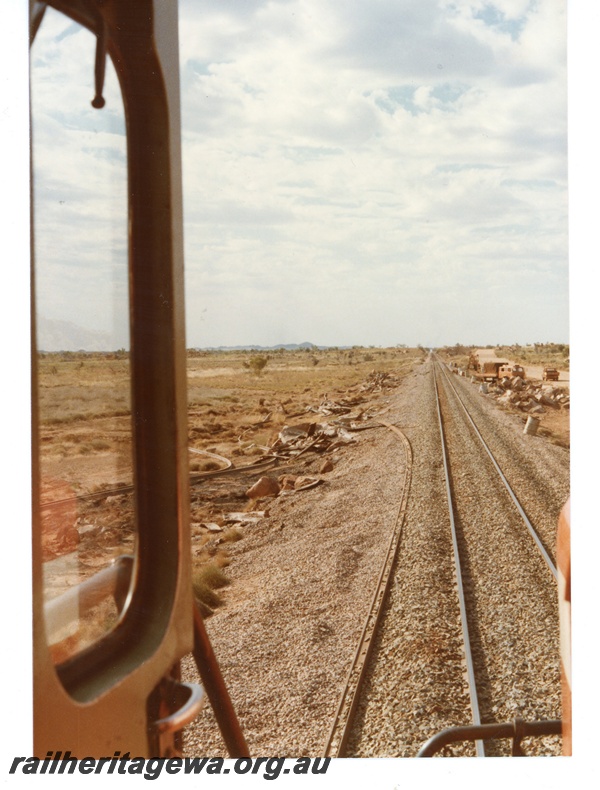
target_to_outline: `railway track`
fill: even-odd
[[[415,467],[421,477],[414,495],[416,506],[409,510],[396,564],[382,575],[373,600],[379,602],[379,612],[369,614],[361,642],[372,648],[370,660],[359,646],[325,748],[325,756],[414,756],[430,735],[449,726],[477,724],[491,725],[518,719],[555,721],[546,731],[557,732],[559,713],[558,623],[553,545],[536,530],[456,388],[438,363],[432,362],[430,411],[431,425],[426,441],[438,447],[438,461],[421,470],[415,453]],[[485,756],[510,754],[510,741],[487,741],[446,747],[445,754]],[[528,742],[528,753],[559,754],[559,737]],[[411,580],[409,590],[403,575]],[[434,441],[435,424],[440,426]]]
[[[190,452],[197,453],[220,459],[228,465],[221,469],[213,471],[191,473],[189,477],[191,485],[207,479],[223,477],[231,477],[243,474],[254,474],[261,471],[265,471],[276,465],[276,459],[270,458],[264,461],[240,467],[233,467],[229,460],[215,454],[207,452],[203,452],[190,448]],[[109,496],[132,493],[135,489],[134,484],[130,484],[76,495],[66,498],[42,501],[42,507],[46,509],[61,506],[66,503],[102,500]]]
[[[350,725],[355,714],[360,692],[372,650],[373,640],[383,612],[383,604],[388,591],[402,534],[412,471],[412,451],[407,438],[397,427],[388,423],[382,423],[397,435],[404,445],[406,458],[402,497],[383,565],[376,587],[369,611],[350,670],[326,744],[325,756],[341,756],[345,751],[350,731]]]

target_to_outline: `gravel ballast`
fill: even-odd
[[[406,454],[400,439],[382,427],[357,434],[357,441],[330,454],[335,466],[315,489],[281,494],[268,505],[266,518],[244,529],[244,538],[231,547],[230,586],[224,593],[225,605],[207,620],[207,628],[252,755],[321,756],[370,602],[401,500]],[[413,457],[412,482],[396,570],[385,613],[386,628],[375,644],[373,671],[369,674],[347,755],[377,757],[414,756],[426,738],[443,727],[464,723],[468,702],[461,659],[462,638],[452,568],[448,561],[451,549],[430,364],[423,364],[393,391],[387,390],[374,403],[383,419],[398,426],[410,441]],[[568,494],[568,451],[535,437],[522,437],[522,425],[481,396],[469,382],[461,382],[486,428],[499,447],[504,473],[516,480],[515,489],[551,552],[558,510]],[[209,705],[185,732],[186,755],[227,756]],[[184,680],[198,681],[192,658],[187,657],[183,667]],[[317,475],[323,456],[305,460],[305,474]],[[516,665],[506,671],[519,672]]]

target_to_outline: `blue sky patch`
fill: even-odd
[[[432,91],[432,96],[445,104],[455,102],[463,96],[469,89],[468,85],[456,83],[444,83],[434,87]]]
[[[375,104],[389,115],[393,115],[399,106],[415,116],[428,112],[425,108],[418,106],[414,99],[416,91],[419,86],[410,83],[409,85],[394,86],[387,89],[385,97],[379,95],[375,100]],[[431,95],[437,102],[437,108],[450,111],[454,109],[452,105],[469,90],[469,86],[462,83],[451,83],[445,82],[434,86],[431,90]]]
[[[507,19],[505,14],[492,4],[487,4],[484,8],[473,13],[474,18],[482,20],[488,26],[497,28],[500,32],[508,34],[513,41],[517,41],[524,27],[526,21],[526,17],[521,17],[517,19]]]

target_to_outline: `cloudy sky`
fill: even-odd
[[[269,0],[179,0],[188,346],[313,342],[334,345],[500,343],[568,340],[566,17],[563,0]],[[108,73],[105,110],[92,110],[94,38],[50,11],[34,47],[32,63],[40,315],[45,319],[60,319],[110,335],[112,346],[126,346],[126,295],[125,148],[122,106],[113,71]]]
[[[357,2],[284,4],[235,3],[190,1],[181,5],[182,22],[189,344],[294,341],[382,343],[565,339],[567,335],[564,2],[469,4]],[[107,107],[100,113],[90,109],[94,41],[84,33],[70,35],[48,15],[33,64],[36,123],[37,217],[44,249],[45,278],[39,309],[47,318],[68,320],[90,330],[110,332],[115,346],[123,345],[122,325],[109,304],[124,299],[123,124],[110,73]],[[590,623],[597,594],[595,558],[600,550],[597,523],[598,369],[588,363],[597,356],[599,234],[597,230],[600,162],[596,51],[600,3],[569,3],[569,177],[573,387],[578,393],[573,416],[573,506],[575,574],[574,647],[579,693],[574,699],[578,750],[571,762],[536,764],[548,788],[561,788],[580,772],[586,780],[596,768],[597,660]],[[22,603],[5,609],[5,628],[23,648],[11,671],[10,700],[19,725],[4,733],[6,755],[31,754],[31,669],[30,538],[27,511],[30,495],[28,312],[29,176],[27,81],[27,3],[13,2],[0,5],[0,124],[5,285],[0,320],[6,382],[2,390],[3,430],[10,458],[0,482],[5,523],[27,528],[9,530],[10,567],[2,577],[2,598]],[[50,68],[71,78],[66,96],[43,96]],[[97,179],[112,187],[113,198],[95,205],[83,185]],[[103,238],[80,229],[84,218],[90,227],[114,228],[112,247],[93,253]],[[489,787],[507,785],[497,766],[484,777]],[[78,65],[77,53],[85,51],[90,67]],[[464,787],[464,774],[448,786]]]

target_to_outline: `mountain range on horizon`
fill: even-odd
[[[38,351],[45,352],[110,351],[117,350],[110,347],[114,345],[110,333],[97,330],[90,330],[68,321],[46,318],[42,316],[37,316],[36,323]]]
[[[291,350],[309,350],[326,349],[330,346],[320,346],[310,342],[304,342],[299,344],[278,344],[271,346],[264,346],[253,344],[230,346],[195,347],[197,350],[218,351],[246,351],[244,350],[262,351]]]
[[[72,352],[115,352],[117,348],[110,333],[97,330],[86,329],[72,322],[37,316],[37,350],[43,353]],[[298,344],[278,344],[270,346],[264,346],[257,344],[247,344],[231,346],[224,346],[188,347],[194,350],[215,351],[250,351],[265,352],[283,349],[292,351],[296,350],[325,349],[330,347],[325,345],[319,346],[313,343],[306,341]]]

